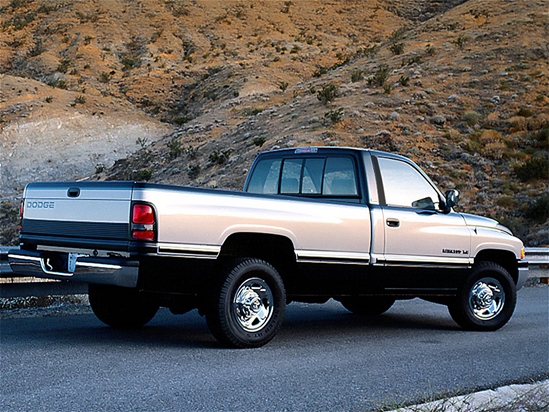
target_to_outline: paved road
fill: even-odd
[[[179,317],[162,310],[148,326],[140,331],[122,332],[106,328],[90,313],[31,317],[4,317],[0,324],[0,411],[147,411],[156,410],[199,411],[228,410],[284,411],[365,411],[405,401],[418,401],[427,396],[466,391],[549,377],[549,288],[531,287],[520,291],[517,311],[509,324],[500,331],[489,333],[467,332],[458,329],[449,316],[445,307],[417,300],[398,302],[386,315],[366,320],[349,314],[336,302],[320,305],[291,304],[288,308],[285,324],[276,339],[265,347],[251,350],[230,350],[220,348],[209,334],[205,321],[194,312]]]

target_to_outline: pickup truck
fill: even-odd
[[[354,148],[307,147],[263,152],[253,162],[243,192],[124,181],[31,183],[26,186],[21,206],[20,249],[9,252],[9,262],[15,274],[88,283],[91,309],[102,322],[116,328],[143,327],[164,306],[176,315],[198,308],[214,337],[229,347],[260,347],[274,338],[282,323],[286,305],[292,301],[323,303],[332,298],[357,315],[380,315],[389,309],[397,299],[420,298],[447,306],[454,321],[464,329],[484,331],[498,330],[510,320],[516,306],[516,294],[528,277],[523,245],[508,229],[491,219],[454,211],[459,196],[455,189],[443,194],[416,164],[402,156],[379,151]]]

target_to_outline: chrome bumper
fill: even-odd
[[[528,262],[519,262],[518,273],[518,277],[517,281],[516,288],[517,291],[521,289],[524,285],[529,277],[529,273]]]
[[[137,286],[139,262],[123,258],[113,257],[104,258],[70,253],[57,253],[37,251],[15,250],[8,253],[8,261],[13,272],[19,275],[34,277],[102,284],[133,288]]]

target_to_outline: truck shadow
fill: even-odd
[[[378,316],[364,317],[352,314],[336,302],[331,301],[326,304],[309,304],[295,303],[288,305],[283,324],[274,342],[267,346],[303,344],[321,345],[327,341],[331,343],[353,339],[363,340],[376,339],[384,339],[389,340],[409,334],[417,337],[419,332],[427,340],[456,331],[463,333],[448,315],[445,307],[427,303],[413,305],[409,308],[398,303],[386,313]],[[28,340],[41,343],[51,343],[56,345],[97,346],[108,348],[113,345],[119,346],[202,349],[223,349],[209,332],[205,318],[199,315],[196,310],[183,315],[173,315],[166,309],[161,309],[152,321],[143,328],[136,330],[119,330],[110,328],[102,323],[92,314],[86,314],[75,316],[48,316],[26,319],[10,319],[3,322],[3,333],[14,328],[14,333],[4,334],[3,339],[4,343]],[[13,327],[8,325],[14,321]]]

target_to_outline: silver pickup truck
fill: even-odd
[[[524,285],[528,275],[522,242],[494,220],[454,211],[459,195],[454,189],[443,195],[419,167],[405,157],[378,151],[349,148],[310,147],[261,153],[252,165],[243,192],[131,182],[76,182],[32,183],[27,185],[21,207],[21,248],[8,254],[13,271],[24,275],[89,283],[90,307],[101,321],[116,328],[140,327],[149,322],[162,305],[176,314],[199,308],[214,336],[225,345],[236,347],[258,347],[272,340],[282,324],[286,304],[293,301],[323,303],[333,297],[354,314],[378,315],[388,310],[397,299],[420,298],[447,306],[452,317],[465,330],[498,330],[510,320],[516,306],[516,291]]]

